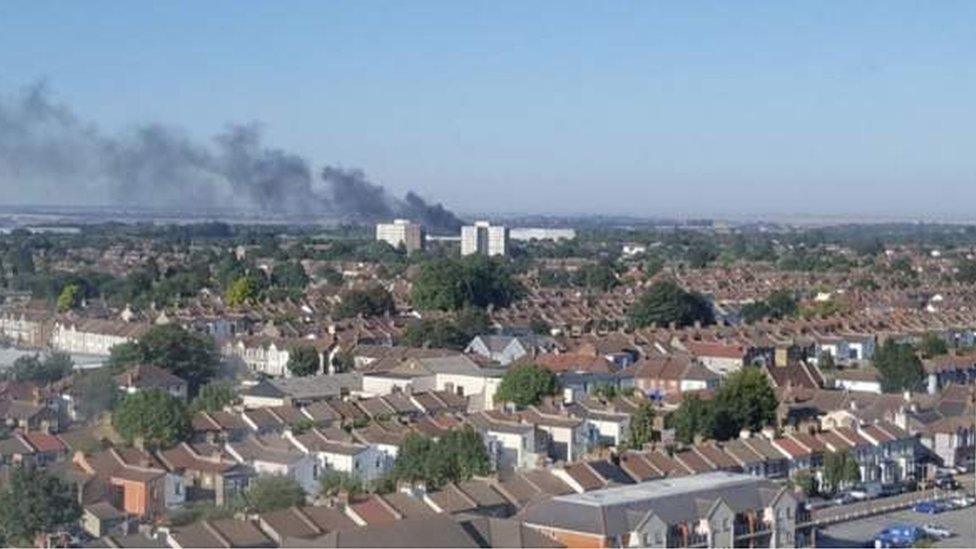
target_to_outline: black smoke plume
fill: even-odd
[[[52,103],[43,84],[37,84],[10,98],[0,98],[0,202],[57,205],[118,205],[191,212],[212,211],[235,211],[287,215],[332,217],[369,222],[401,216],[421,222],[432,230],[456,231],[462,222],[440,204],[430,205],[411,191],[402,199],[390,195],[382,186],[369,182],[362,171],[325,166],[317,179],[308,161],[301,156],[263,145],[260,125],[232,125],[209,144],[194,142],[183,131],[158,124],[146,125],[120,135],[107,135],[77,116],[69,107]]]

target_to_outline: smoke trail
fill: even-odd
[[[393,217],[411,217],[433,229],[456,230],[461,221],[441,205],[431,206],[411,191],[403,200],[390,196],[382,186],[369,182],[362,171],[325,167],[316,181],[309,163],[301,156],[264,145],[259,124],[232,125],[209,144],[195,142],[182,131],[159,124],[146,125],[120,135],[107,135],[77,116],[71,108],[51,102],[44,83],[32,85],[14,97],[0,100],[0,197],[6,202],[45,204],[121,205],[176,209],[186,211],[233,210],[282,214],[342,216],[371,221]]]

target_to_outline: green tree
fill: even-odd
[[[165,392],[155,389],[126,395],[113,413],[113,425],[120,436],[130,443],[140,438],[147,447],[162,448],[171,446],[187,438],[191,430],[189,415],[185,404],[179,399]]]
[[[793,481],[804,493],[808,497],[812,497],[817,495],[818,491],[817,482],[813,475],[808,471],[802,470],[797,472],[793,480]]]
[[[526,406],[539,403],[543,396],[555,394],[558,388],[558,384],[555,375],[547,369],[534,363],[526,363],[510,367],[504,376],[495,394],[495,401],[500,402],[512,402],[519,406]]]
[[[298,482],[289,476],[277,475],[268,475],[252,480],[245,495],[249,509],[254,512],[261,513],[296,506],[303,506],[306,502],[306,496],[305,492]]]
[[[737,437],[742,429],[757,431],[775,422],[778,400],[764,372],[757,367],[747,366],[728,376],[716,393],[713,404],[712,431],[714,438],[721,440]]]
[[[750,303],[742,307],[741,312],[743,318],[747,323],[751,323],[764,319],[762,318],[779,319],[796,316],[798,312],[798,305],[795,295],[791,292],[787,290],[776,290],[769,295],[765,300]]]
[[[109,350],[109,356],[105,363],[106,368],[113,373],[120,373],[130,366],[138,364],[143,360],[143,353],[138,343],[134,342],[124,342],[112,346]]]
[[[672,281],[660,281],[654,283],[649,289],[638,298],[629,311],[629,315],[633,323],[640,328],[654,324],[661,326],[666,326],[673,322],[680,327],[692,325],[697,321],[705,325],[714,323],[714,318],[711,306],[707,300],[699,294],[686,291]]]
[[[833,494],[838,490],[861,481],[860,472],[857,462],[849,452],[829,452],[824,455],[823,466],[823,479],[822,490],[827,494]]]
[[[9,376],[18,381],[36,381],[45,384],[65,378],[73,372],[74,364],[70,356],[64,353],[54,352],[42,357],[37,354],[20,356],[13,363],[8,373]]]
[[[382,315],[395,312],[395,303],[391,294],[385,288],[375,283],[365,288],[344,290],[340,295],[340,302],[334,312],[341,318],[347,318],[361,315],[365,317]]]
[[[652,277],[662,271],[665,265],[665,261],[661,258],[657,256],[652,256],[645,261],[643,265],[643,269],[645,276]]]
[[[490,328],[490,320],[484,310],[472,308],[466,308],[449,317],[426,318],[409,323],[405,328],[403,334],[404,344],[415,347],[431,347],[459,349],[464,349],[474,336],[488,332]]]
[[[296,261],[286,261],[275,265],[271,274],[271,284],[280,287],[300,290],[304,290],[309,282],[309,278],[300,262]]]
[[[452,430],[435,441],[420,435],[412,434],[407,436],[398,453],[393,472],[395,478],[410,482],[424,482],[429,488],[437,488],[447,483],[465,481],[476,475],[485,475],[491,472],[490,461],[482,437],[469,426],[463,428]]]
[[[892,340],[887,340],[877,348],[873,356],[874,364],[880,375],[881,388],[884,392],[893,393],[908,391],[916,391],[921,388],[924,380],[924,371],[921,361],[912,346],[906,343],[897,343]]]
[[[423,263],[412,287],[411,298],[414,306],[420,309],[458,310],[467,307],[487,308],[489,306],[506,307],[521,294],[522,290],[502,261],[496,258],[489,258],[478,255],[471,255],[459,259],[444,258]]]
[[[470,340],[469,334],[464,333],[452,319],[446,318],[426,318],[411,322],[404,327],[403,334],[403,343],[412,347],[431,347],[440,348],[463,349]]]
[[[976,283],[976,261],[968,260],[958,262],[957,267],[956,279],[960,282],[966,284],[971,284]]]
[[[540,335],[550,335],[552,328],[549,323],[542,319],[538,318],[532,318],[529,323],[529,328],[533,334]]]
[[[632,415],[629,424],[629,447],[636,449],[641,449],[647,443],[654,439],[654,422],[655,412],[653,407],[650,402],[644,401],[640,405],[636,412]]]
[[[410,433],[404,440],[398,452],[393,473],[396,478],[408,482],[424,481],[427,477],[427,457],[431,452],[434,443],[431,439],[418,434]]]
[[[576,271],[573,276],[573,281],[575,285],[591,291],[607,291],[613,288],[619,284],[617,273],[612,264],[603,260],[602,262],[586,264]]]
[[[336,496],[341,492],[345,492],[351,496],[364,492],[364,487],[362,481],[357,477],[344,472],[336,471],[328,471],[320,477],[320,494],[327,497]]]
[[[84,418],[95,418],[104,412],[113,410],[118,404],[120,397],[117,383],[114,378],[114,373],[106,367],[93,370],[79,372],[74,379],[71,392],[78,411]]]
[[[37,535],[55,532],[74,523],[80,518],[81,511],[76,494],[72,486],[38,468],[15,467],[10,470],[9,477],[0,490],[0,543],[7,545],[37,546]]]
[[[919,349],[923,357],[928,358],[947,354],[950,351],[948,345],[944,339],[933,333],[928,333],[923,338],[919,345]]]
[[[66,312],[78,308],[81,304],[83,296],[82,288],[77,284],[72,283],[65,286],[64,287],[58,297],[57,302],[57,307],[59,312]]]
[[[340,285],[343,281],[343,277],[342,273],[334,268],[327,265],[323,265],[316,270],[315,275],[319,278],[323,280],[328,284],[334,286]]]
[[[108,364],[112,369],[118,369],[141,363],[153,365],[165,369],[187,381],[193,392],[215,375],[219,361],[219,355],[212,338],[208,336],[192,333],[175,324],[166,324],[152,327],[135,342],[116,345],[111,349]]]
[[[675,439],[685,444],[693,444],[697,435],[711,435],[710,431],[712,419],[712,406],[710,402],[703,400],[696,394],[691,394],[684,397],[677,410],[673,412],[669,418],[669,424],[674,430]]]
[[[469,424],[461,428],[452,430],[437,441],[434,446],[437,466],[432,468],[430,473],[435,485],[439,487],[446,483],[465,481],[476,475],[486,475],[491,472],[490,460],[482,437]]]
[[[225,297],[229,306],[238,306],[256,302],[259,298],[262,290],[262,286],[258,278],[252,275],[245,275],[234,280],[227,289]]]
[[[685,255],[685,258],[691,268],[700,269],[707,267],[712,262],[718,258],[718,252],[714,245],[706,242],[694,242],[689,247]]]
[[[210,412],[223,410],[226,407],[233,404],[238,400],[238,396],[237,392],[229,382],[214,381],[202,386],[197,395],[193,400],[191,406],[191,411],[195,412],[200,411],[205,411]]]
[[[320,366],[320,359],[318,351],[312,345],[304,344],[298,344],[289,349],[289,358],[286,366],[292,375],[300,377],[314,375],[319,372]]]

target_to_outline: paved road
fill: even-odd
[[[955,533],[954,537],[934,543],[934,547],[976,547],[976,507],[951,511],[935,515],[920,514],[910,510],[902,510],[852,521],[835,524],[819,531],[817,535],[817,547],[866,547],[876,532],[893,523],[903,523],[920,525],[928,523],[946,527]]]

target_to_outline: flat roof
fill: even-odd
[[[635,484],[596,490],[579,494],[556,496],[554,500],[568,503],[598,507],[622,505],[702,491],[719,489],[736,486],[758,483],[762,480],[750,475],[720,471],[702,474],[653,480]]]

